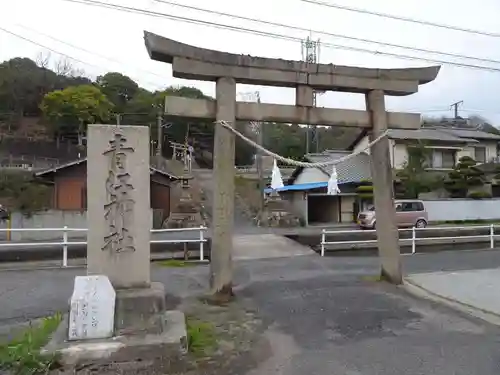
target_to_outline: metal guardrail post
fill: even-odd
[[[414,227],[412,227],[412,254],[415,254],[416,252],[416,228]]]
[[[10,212],[7,221],[7,235],[6,237],[7,241],[11,241],[12,235],[11,236],[12,230],[11,232],[12,226],[12,216]]]
[[[63,267],[67,267],[68,266],[67,261],[68,263],[68,257],[67,259],[68,253],[67,255],[68,245],[68,230],[67,232],[68,227],[66,226],[64,226],[63,231],[63,261],[62,263]]]
[[[202,226],[200,226],[200,261],[204,261],[204,227]]]
[[[491,224],[490,227],[490,248],[493,249],[494,247],[494,224]]]
[[[322,229],[321,244],[321,256],[324,257],[325,251],[326,233],[325,229]]]

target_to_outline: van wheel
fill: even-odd
[[[416,228],[425,228],[427,226],[427,222],[424,220],[418,220],[415,225]]]
[[[375,230],[376,228],[376,221],[374,221],[372,226],[372,230]]]

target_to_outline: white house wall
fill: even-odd
[[[329,178],[329,176],[318,168],[304,168],[302,171],[293,183],[295,185],[324,182],[328,182]]]
[[[369,143],[369,140],[368,136],[364,136],[358,143],[354,148],[353,151],[354,152],[365,149]],[[400,160],[396,158],[395,157],[395,141],[391,139],[389,140],[390,156],[391,165],[394,169],[394,161]],[[365,152],[369,155],[370,155],[371,151],[370,147],[364,151]],[[406,149],[402,150],[406,153]]]
[[[360,149],[364,149],[368,145],[369,141],[367,136],[364,136],[356,145],[353,150],[355,152],[359,151]],[[369,154],[370,154],[370,149],[367,149],[365,152]]]
[[[486,151],[486,161],[489,161],[497,156],[497,144],[494,140],[493,142],[488,141],[483,141],[473,145],[468,145],[461,150],[457,151],[457,161],[462,157],[467,156],[475,159],[475,147],[485,147]]]
[[[397,143],[393,140],[391,140],[392,144],[391,151],[391,159],[392,167],[396,169],[401,169],[405,166],[404,165],[408,159],[408,153],[407,146],[404,144],[399,144]]]
[[[473,146],[467,146],[462,149],[457,151],[457,155],[456,157],[457,161],[461,158],[466,156],[469,157],[474,158],[475,155],[474,148]],[[488,151],[487,149],[486,154]]]
[[[485,147],[486,151],[486,162],[497,156],[497,146],[496,142],[481,142],[479,143],[473,145],[475,146],[469,145],[465,146],[462,148],[457,150],[456,158],[457,162],[461,157],[467,156],[475,159],[475,147]],[[400,169],[404,167],[404,163],[408,160],[408,149],[406,144],[402,143],[397,143],[391,140],[391,146],[390,151],[391,161],[392,167],[396,169]],[[456,147],[455,145],[452,147]]]

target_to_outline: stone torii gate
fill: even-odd
[[[373,141],[389,128],[416,129],[420,128],[420,114],[386,112],[384,95],[403,96],[417,93],[419,85],[433,81],[439,72],[440,66],[403,69],[373,69],[302,62],[234,54],[200,48],[178,42],[149,32],[145,32],[145,43],[151,59],[172,64],[173,76],[186,79],[216,82],[216,100],[192,99],[170,96],[166,98],[165,109],[166,115],[191,119],[215,120],[214,169],[216,189],[214,193],[212,255],[211,261],[212,273],[211,287],[214,294],[230,295],[232,272],[231,257],[233,228],[235,155],[234,134],[220,123],[225,122],[233,126],[236,120],[247,121],[292,123],[360,128],[365,129]],[[371,148],[375,208],[379,219],[376,227],[383,277],[396,284],[402,283],[402,272],[393,198],[393,183],[389,152],[389,141],[385,136]],[[262,104],[236,101],[236,83],[296,88],[296,105]],[[366,111],[313,107],[313,90],[348,92],[365,94],[366,99]]]

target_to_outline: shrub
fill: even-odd
[[[492,195],[487,192],[481,191],[477,191],[473,192],[470,192],[467,196],[467,198],[476,199],[485,199],[492,198]]]

